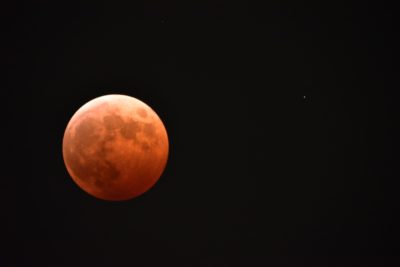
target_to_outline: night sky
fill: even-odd
[[[323,1],[317,5],[296,1],[269,1],[265,6],[252,6],[250,2],[190,1],[176,2],[147,0],[128,5],[99,1],[94,5],[55,1],[27,1],[2,7],[1,13],[7,29],[2,35],[2,60],[7,69],[1,83],[3,170],[0,180],[0,267],[44,267],[219,266],[347,266],[395,266],[394,215],[398,198],[394,181],[399,177],[395,126],[398,122],[394,78],[394,8],[389,6],[359,5]],[[95,97],[115,93],[133,96],[150,105],[164,122],[170,138],[170,154],[164,174],[152,189],[138,198],[123,202],[109,202],[96,199],[78,188],[67,173],[62,156],[62,139],[67,123],[77,109]]]

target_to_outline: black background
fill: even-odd
[[[129,5],[99,1],[93,5],[54,1],[33,1],[2,7],[2,16],[5,20],[3,59],[7,69],[1,92],[4,107],[2,127],[5,170],[1,178],[1,207],[0,266],[275,266],[395,266],[394,232],[395,186],[395,122],[394,49],[394,10],[388,5],[355,4],[322,1],[318,5],[295,1],[270,1],[264,6],[217,1],[177,2],[147,0]],[[80,106],[99,95],[119,93],[137,97],[153,107],[165,123],[170,139],[170,155],[167,167],[159,182],[146,194],[127,202],[105,202],[89,196],[75,185],[65,169],[61,151],[62,137],[69,119]]]

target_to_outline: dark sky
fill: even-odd
[[[394,182],[398,177],[394,125],[399,121],[394,112],[396,103],[394,79],[394,10],[391,6],[359,5],[323,1],[317,5],[296,1],[270,1],[264,6],[216,1],[190,1],[176,2],[148,0],[129,5],[98,1],[95,5],[55,1],[32,1],[3,7],[1,11],[7,28],[2,38],[6,46],[2,60],[7,69],[1,88],[3,149],[5,170],[1,176],[0,267],[159,266],[388,266],[394,259],[394,211],[397,198]],[[164,174],[150,191],[138,198],[124,202],[106,202],[91,197],[76,186],[65,169],[61,149],[63,133],[70,118],[81,105],[98,96],[113,93],[127,94],[139,98],[154,108],[164,122],[170,138],[170,157]]]

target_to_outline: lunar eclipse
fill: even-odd
[[[94,99],[83,105],[71,118],[64,133],[62,150],[65,164],[68,172],[76,184],[82,189],[91,195],[100,199],[114,201],[128,200],[137,197],[151,188],[159,179],[165,168],[168,156],[169,148],[168,136],[163,123],[156,113],[145,103],[133,97],[122,95],[106,95]]]

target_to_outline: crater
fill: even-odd
[[[115,130],[122,127],[120,126],[123,125],[123,120],[121,116],[114,114],[110,115],[108,115],[104,116],[103,120],[105,128],[108,130]]]
[[[121,135],[125,138],[128,139],[136,139],[136,134],[141,130],[140,127],[140,123],[137,122],[131,119],[126,123],[125,122],[120,130]]]
[[[138,115],[143,118],[146,118],[147,116],[147,111],[143,108],[138,108],[137,111]]]
[[[144,123],[144,128],[143,130],[146,136],[151,137],[155,135],[155,126],[151,123],[146,123],[145,125]]]
[[[148,142],[145,142],[141,143],[141,149],[144,151],[149,151],[151,147],[150,146]]]

